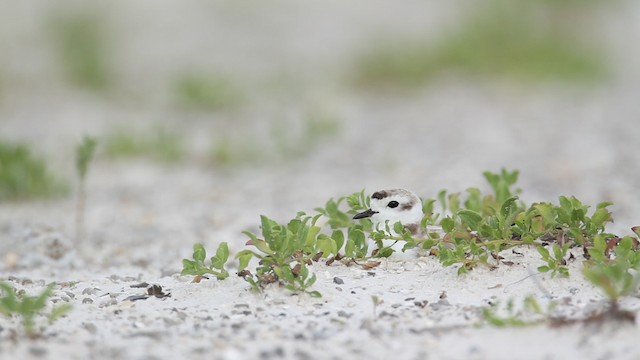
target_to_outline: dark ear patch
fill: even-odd
[[[387,192],[385,191],[379,191],[374,193],[373,193],[371,197],[374,199],[376,199],[380,200],[388,196]]]
[[[406,203],[408,204],[404,204],[401,206],[401,210],[403,211],[407,211],[412,209],[413,205],[413,203]]]

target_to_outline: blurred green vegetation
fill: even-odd
[[[68,190],[67,185],[53,176],[48,170],[44,160],[33,154],[30,148],[25,145],[19,144],[13,144],[0,141],[0,200],[27,200],[47,198],[57,195],[65,194]]]
[[[204,74],[190,73],[181,75],[175,82],[174,90],[178,103],[183,107],[199,110],[218,110],[232,108],[236,106],[242,102],[243,96],[239,89],[225,76],[213,74]]]
[[[571,23],[571,18],[565,15],[578,10],[580,4],[574,1],[542,2],[530,0],[496,0],[483,3],[468,20],[446,37],[432,44],[419,41],[408,41],[380,46],[365,53],[356,60],[355,82],[362,86],[418,87],[443,74],[452,73],[464,76],[475,76],[511,79],[524,82],[534,82],[551,80],[574,82],[592,82],[600,80],[606,76],[607,68],[603,58],[591,50],[581,47],[577,39],[580,35],[580,25]]]
[[[290,124],[286,121],[279,119],[272,123],[271,131],[271,135],[277,154],[284,158],[293,158],[305,155],[326,139],[336,136],[339,131],[339,127],[340,119],[334,114],[321,109],[308,111],[301,122],[300,129],[296,132],[292,131]]]
[[[52,33],[54,37],[54,44],[59,56],[61,66],[69,81],[76,85],[89,90],[98,91],[106,90],[110,85],[109,70],[105,32],[101,19],[95,15],[83,14],[67,15],[55,17],[51,23]]]
[[[107,135],[103,142],[106,156],[113,159],[134,158],[146,158],[156,161],[168,163],[173,163],[178,162],[184,159],[186,155],[186,150],[183,137],[175,132],[160,128],[143,131],[125,130],[119,130]]]
[[[214,165],[220,165],[229,167],[245,164],[254,164],[262,162],[272,163],[282,160],[288,161],[304,157],[310,153],[324,142],[339,135],[341,119],[336,115],[323,109],[315,109],[309,111],[300,118],[299,122],[281,117],[277,117],[270,121],[266,139],[263,133],[243,133],[242,138],[234,137],[228,134],[219,135],[214,139],[210,157]]]

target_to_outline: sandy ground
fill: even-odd
[[[612,232],[628,234],[631,226],[640,224],[639,174],[640,102],[640,52],[632,45],[640,34],[640,7],[631,0],[602,11],[596,35],[603,40],[615,69],[609,82],[588,89],[545,85],[533,89],[512,84],[467,83],[450,78],[406,96],[362,95],[335,83],[345,73],[344,64],[361,44],[381,34],[436,36],[462,16],[460,1],[447,6],[432,2],[413,1],[401,8],[382,2],[346,6],[338,15],[327,2],[232,5],[141,1],[104,7],[104,15],[112,21],[116,59],[122,85],[116,93],[104,98],[82,93],[60,82],[60,74],[52,67],[43,28],[48,10],[35,2],[22,2],[0,16],[1,44],[9,50],[2,59],[4,85],[0,105],[0,136],[29,143],[46,156],[57,173],[73,180],[72,147],[84,132],[100,136],[127,124],[143,129],[158,123],[183,131],[193,154],[201,154],[210,135],[230,127],[252,140],[275,114],[298,114],[314,107],[328,109],[340,119],[338,133],[299,157],[219,168],[195,160],[168,166],[143,160],[113,161],[100,157],[89,175],[85,243],[74,246],[74,197],[42,202],[0,203],[0,278],[31,294],[56,281],[53,301],[73,304],[73,311],[50,326],[41,322],[43,337],[33,340],[15,334],[17,319],[0,318],[0,358],[137,359],[194,358],[234,359],[255,358],[340,359],[344,358],[461,359],[638,359],[638,325],[569,326],[554,328],[545,325],[502,329],[482,325],[481,308],[513,299],[517,307],[531,294],[544,306],[555,303],[554,315],[580,318],[605,306],[602,294],[582,278],[580,253],[570,265],[571,278],[564,279],[536,273],[541,260],[530,248],[502,254],[515,264],[492,271],[480,268],[458,277],[455,268],[443,268],[436,259],[408,254],[391,258],[372,270],[319,263],[312,266],[322,298],[295,295],[274,287],[255,295],[240,277],[191,283],[191,277],[178,276],[182,259],[190,256],[193,243],[202,242],[210,251],[226,240],[234,253],[246,242],[241,230],[258,231],[260,213],[284,222],[301,210],[309,212],[329,199],[357,191],[404,187],[431,198],[442,188],[458,191],[483,184],[482,170],[520,169],[524,201],[553,201],[560,195],[574,195],[586,202],[614,201]],[[295,79],[288,89],[253,88],[251,105],[234,115],[182,113],[168,105],[169,94],[155,89],[173,71],[189,66],[223,68],[246,84],[257,77],[262,85],[275,78]],[[145,292],[132,286],[144,282],[161,285],[171,297],[131,301],[129,297]],[[640,311],[640,300],[634,297],[622,302],[626,310]],[[156,7],[141,27],[138,20],[148,5]],[[372,295],[383,301],[374,307]]]

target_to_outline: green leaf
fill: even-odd
[[[311,286],[315,283],[317,279],[316,274],[312,274],[312,276],[306,281],[304,285],[305,287],[306,288]],[[307,275],[303,276],[306,277]],[[308,274],[308,269],[307,272]],[[304,269],[306,269],[305,267]]]
[[[354,226],[348,229],[348,234],[347,249],[345,249],[346,256],[351,257],[355,257],[360,258],[365,257],[368,249],[368,246],[366,242],[366,238],[361,226]]]
[[[318,291],[309,291],[311,292],[307,292],[311,297],[318,298],[322,297],[321,293]]]
[[[550,258],[550,254],[547,248],[546,248],[542,246],[537,246],[537,250],[543,258],[544,259]]]
[[[199,243],[193,245],[193,259],[198,262],[203,263],[206,257],[206,251],[203,245]]]
[[[338,208],[338,206],[337,202],[332,199],[331,199],[326,203],[325,208],[328,214],[331,218],[339,217],[341,212]]]
[[[274,221],[263,215],[260,216],[261,220],[261,227],[264,240],[268,243],[270,243],[274,240],[273,237],[274,232],[279,232],[279,225]]]
[[[405,228],[404,227],[402,223],[398,221],[399,222],[394,223],[393,228],[393,229],[396,234],[401,234],[403,233]]]
[[[443,213],[447,211],[447,206],[446,197],[447,191],[445,190],[441,190],[438,194],[438,198],[442,206],[442,211]]]
[[[540,266],[536,269],[540,272],[547,272],[551,270],[552,269],[548,266],[545,265],[541,266]]]
[[[556,217],[555,212],[553,207],[554,206],[549,203],[538,203],[540,204],[536,204],[532,205],[533,208],[537,210],[537,211],[543,218],[546,226],[550,226],[551,224],[555,224],[555,219]]]
[[[254,255],[250,250],[244,250],[239,252],[236,256],[239,262],[238,272],[239,272],[245,269]]]
[[[470,210],[478,213],[482,211],[482,196],[480,190],[477,188],[468,188],[467,190],[468,196],[464,203],[466,208]]]
[[[506,219],[513,213],[517,210],[517,206],[516,201],[519,198],[516,196],[509,198],[505,200],[501,207],[501,214],[504,220],[505,219]]]
[[[461,218],[462,222],[468,226],[472,230],[478,230],[480,222],[483,220],[482,216],[478,213],[472,210],[466,209],[462,209],[457,212],[457,215]]]
[[[223,280],[229,277],[229,273],[226,270],[222,269],[221,270],[219,273],[215,274],[217,279],[219,280]]]
[[[351,258],[355,256],[354,252],[355,250],[355,243],[353,239],[351,238],[350,238],[346,241],[345,248],[345,255],[346,257]]]
[[[222,270],[224,267],[224,265],[228,259],[229,253],[229,251],[228,246],[226,242],[222,242],[218,247],[216,252],[216,256],[212,257],[211,260],[211,266],[216,269]]]
[[[197,262],[186,259],[182,259],[183,268],[181,272],[181,275],[198,275],[196,270],[197,268],[196,263]]]
[[[342,248],[344,244],[344,234],[342,230],[334,230],[332,233],[331,238],[335,240],[337,251],[339,252]]]
[[[391,256],[394,252],[394,250],[392,248],[388,247],[382,247],[377,253],[375,257],[380,258],[385,258]]]
[[[284,264],[280,267],[273,268],[275,269],[273,270],[280,269],[280,273],[279,277],[283,280],[287,282],[292,283],[295,281],[295,277],[290,266],[288,264]]]
[[[460,194],[458,193],[451,193],[453,194],[449,194],[448,198],[449,202],[449,208],[452,213],[454,213],[460,209],[460,199],[459,201]]]
[[[225,242],[223,242],[219,244],[219,245],[216,252],[216,257],[217,257],[224,263],[228,260],[229,254],[228,244]]]
[[[563,208],[565,211],[570,212],[573,208],[571,201],[566,197],[564,196],[560,196],[559,198],[559,202],[562,209]]]
[[[243,234],[247,236],[253,241],[257,241],[258,239],[256,235],[248,231],[242,231],[242,235]]]
[[[253,241],[253,245],[259,250],[264,253],[269,255],[273,255],[275,252],[268,247],[266,242],[263,240],[258,239],[258,240]]]
[[[446,217],[441,220],[440,224],[442,227],[444,232],[446,233],[450,233],[455,227],[455,223],[453,219],[449,217]]]
[[[592,223],[597,227],[602,230],[604,230],[604,226],[607,222],[611,222],[612,220],[612,216],[611,214],[606,208],[602,207],[603,208],[598,208],[594,213],[591,219]]]
[[[423,203],[423,213],[425,214],[429,214],[433,213],[434,209],[434,203],[437,201],[434,199],[426,199]]]
[[[319,234],[316,244],[316,249],[323,252],[323,257],[327,257],[331,254],[337,254],[338,250],[335,240],[328,236],[324,234]]]
[[[310,246],[311,246],[317,241],[316,239],[321,229],[321,227],[317,226],[313,226],[309,227],[308,232],[306,236],[306,241],[305,243]]]

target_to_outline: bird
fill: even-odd
[[[409,230],[414,238],[419,239],[423,239],[429,236],[434,236],[441,238],[445,235],[441,226],[427,226],[426,229],[421,226],[421,222],[424,217],[422,200],[416,194],[411,191],[403,189],[378,190],[372,194],[370,198],[370,208],[353,216],[354,220],[369,218],[371,219],[375,228],[383,229],[387,223],[391,228],[395,223],[400,222],[405,228]],[[404,248],[404,241],[398,241],[390,245],[396,254]],[[392,235],[398,235],[391,229]]]
[[[391,226],[397,222],[401,223],[415,235],[421,235],[422,231],[420,223],[424,216],[421,199],[414,193],[408,190],[402,189],[393,189],[389,190],[382,190],[374,192],[371,196],[370,204],[370,208],[362,212],[356,214],[353,219],[371,218],[375,228],[379,225],[384,226],[386,222]]]

